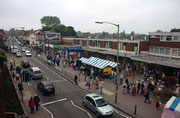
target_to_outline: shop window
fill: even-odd
[[[153,47],[150,47],[149,50],[150,53],[153,53]]]
[[[160,48],[160,54],[164,54],[164,50],[166,50],[164,48]]]
[[[112,43],[113,42],[109,41],[109,48],[112,48]]]
[[[177,56],[177,54],[178,50],[176,49],[172,49],[172,54],[173,56]]]
[[[158,53],[156,54],[160,53],[160,48],[155,48],[154,53]]]
[[[165,55],[170,55],[170,48],[165,48]]]

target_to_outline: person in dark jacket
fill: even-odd
[[[33,100],[34,98],[35,108],[36,106],[36,111],[38,111],[39,103],[40,105],[40,100],[39,96],[36,95],[38,94],[35,94]]]
[[[75,85],[78,85],[77,76],[77,74],[75,74],[74,79]]]
[[[146,104],[146,99],[149,103],[150,105],[151,103],[149,99],[150,95],[148,88],[146,91],[145,98],[144,104],[145,102]]]

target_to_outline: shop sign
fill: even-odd
[[[111,67],[107,67],[103,69],[104,74],[106,72],[108,72],[112,70],[112,68]]]

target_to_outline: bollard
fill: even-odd
[[[136,104],[135,106],[135,110],[134,114],[136,114],[137,106]]]

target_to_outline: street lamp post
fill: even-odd
[[[117,99],[118,85],[118,79],[119,71],[118,67],[119,57],[119,24],[116,24],[108,22],[94,22],[100,24],[101,24],[105,23],[113,25],[117,27],[118,28],[117,35],[117,60],[116,73],[116,81],[115,84],[116,82],[115,96],[115,103],[117,103]]]

